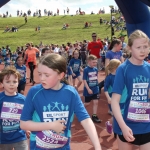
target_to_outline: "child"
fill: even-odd
[[[81,77],[80,70],[83,71],[83,69],[81,67],[81,60],[77,58],[79,58],[79,54],[78,50],[74,50],[76,51],[73,51],[72,58],[69,63],[70,68],[73,78],[73,85],[78,91],[78,89],[82,83],[82,78]],[[77,83],[79,84],[75,85],[75,79],[77,78],[79,82]]]
[[[10,66],[11,64],[10,54],[8,54],[10,53],[6,54],[6,56],[4,60],[5,66],[6,68],[6,66]]]
[[[24,105],[25,97],[17,92],[18,83],[20,78],[20,76],[19,72],[17,72],[15,68],[9,67],[5,67],[0,73],[0,83],[2,84],[4,91],[0,93],[0,108],[1,116],[0,122],[1,126],[0,131],[0,149],[3,150],[12,150],[14,147],[14,150],[28,150],[28,149],[25,132],[21,129],[20,128],[20,117],[23,106]]]
[[[46,55],[50,53],[50,49],[45,47],[46,48],[43,48],[41,52],[41,56],[42,56]]]
[[[102,121],[98,118],[97,113],[98,105],[98,101],[100,97],[99,96],[98,77],[98,71],[96,67],[97,63],[97,57],[94,55],[89,55],[88,59],[87,57],[88,65],[84,70],[83,75],[84,89],[83,94],[85,98],[85,106],[88,106],[92,100],[93,102],[93,113],[92,118],[93,122],[99,123]]]
[[[72,85],[73,87],[72,74],[71,70],[69,66],[67,66],[66,76],[65,74],[65,76],[68,81],[69,85]]]
[[[101,150],[100,144],[97,135],[94,125],[91,120],[75,88],[69,85],[65,84],[64,78],[66,71],[66,63],[65,59],[61,56],[57,54],[49,54],[40,58],[38,68],[38,72],[41,84],[35,86],[30,89],[26,98],[25,106],[24,106],[21,118],[21,128],[26,130],[27,129],[31,130],[32,132],[30,140],[30,150],[54,149],[61,150],[70,150],[70,146],[69,146],[71,134],[70,130],[74,114],[75,113],[77,117],[86,131],[90,138],[94,146],[95,150]]]
[[[110,61],[107,67],[106,68],[105,73],[106,71],[106,78],[104,84],[104,90],[108,103],[109,109],[108,113],[112,115],[114,114],[112,114],[111,103],[112,89],[115,77],[116,71],[116,70],[121,63],[118,59],[114,59],[110,60]],[[107,121],[106,124],[106,129],[109,134],[113,133],[112,132],[112,119],[111,121]]]
[[[118,67],[115,78],[112,93],[111,105],[112,107],[114,117],[113,130],[117,138],[119,150],[129,150],[133,149],[133,145],[139,145],[140,150],[149,150],[150,146],[150,89],[150,65],[143,59],[148,55],[149,49],[149,39],[147,35],[140,30],[136,30],[129,36],[128,43],[128,49],[131,53],[131,57]]]
[[[20,73],[21,77],[21,78],[19,82],[18,89],[18,93],[20,93],[24,95],[24,93],[26,82],[26,67],[27,66],[23,65],[23,57],[17,57],[15,66],[18,72]]]

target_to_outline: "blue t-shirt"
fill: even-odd
[[[83,76],[83,80],[87,80],[86,81],[89,87],[93,92],[93,94],[89,94],[85,86],[84,87],[83,95],[86,96],[92,96],[94,94],[98,94],[99,93],[98,78],[98,71],[96,67],[92,68],[88,66],[84,69]]]
[[[133,132],[133,134],[142,134],[150,132],[150,66],[147,62],[143,61],[143,65],[134,65],[128,60],[125,61],[125,62],[118,67],[115,78],[113,88],[113,93],[116,93],[122,96],[120,100],[120,107],[123,118],[128,127],[131,128]],[[121,136],[122,132],[115,118],[114,119],[114,125],[113,123],[114,133],[120,134]]]
[[[25,107],[24,105],[23,111],[21,116],[21,120],[25,121],[32,120],[35,122],[51,122],[59,119],[62,120],[66,120],[66,128],[63,136],[71,138],[71,125],[74,117],[74,113],[75,113],[79,121],[80,122],[90,117],[87,112],[80,98],[80,97],[75,88],[69,85],[63,84],[62,88],[59,90],[48,89],[44,89],[41,84],[31,87],[26,98]],[[30,138],[30,150],[40,150],[42,149],[36,147],[36,141],[35,137],[37,133],[38,132],[32,132]],[[63,148],[67,150],[68,150],[69,141]],[[59,147],[58,150],[60,150]]]
[[[20,73],[21,77],[19,84],[22,85],[20,84],[25,84],[26,82],[26,66],[24,65],[20,66],[16,64],[15,65],[15,66],[18,72]]]
[[[72,74],[71,70],[69,66],[67,66],[67,71],[65,77],[68,78],[68,76],[72,75]]]
[[[0,144],[9,144],[19,142],[25,140],[26,140],[26,138],[25,131],[20,129],[20,121],[15,120],[11,119],[0,119]],[[6,109],[10,109],[9,111],[10,113],[10,110],[13,110],[11,106],[14,104],[20,104],[24,105],[25,100],[25,96],[22,96],[24,95],[18,93],[17,95],[13,96],[8,96],[4,94],[6,93],[2,92],[0,94],[0,109],[1,109],[0,111],[2,111],[3,104],[4,102],[7,107],[4,108]],[[5,112],[3,113],[7,113],[7,114],[9,113]],[[12,115],[14,116],[17,114]]]
[[[112,96],[112,90],[114,82],[115,77],[116,76],[110,73],[105,79],[104,86],[104,90],[106,93],[107,91],[110,97]]]
[[[114,52],[110,50],[108,51],[107,51],[106,55],[106,59],[112,60],[110,59],[116,59],[121,60],[122,52],[121,51],[115,52]]]
[[[81,61],[82,60],[72,58],[69,63],[69,66],[73,68],[72,69],[75,74],[80,72],[79,69],[80,71]]]
[[[5,57],[4,60],[5,66],[9,66],[11,61],[12,60],[8,57]]]

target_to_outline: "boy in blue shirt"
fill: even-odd
[[[98,76],[98,71],[96,67],[95,67],[97,64],[97,57],[94,55],[89,55],[88,60],[87,58],[88,62],[88,66],[84,69],[83,75],[84,89],[83,94],[85,98],[85,106],[88,106],[90,103],[92,99],[93,101],[93,113],[92,118],[93,122],[99,123],[102,121],[98,118],[97,113],[98,105],[98,101],[100,97],[99,96]]]
[[[26,98],[22,95],[16,92],[17,90],[18,84],[20,77],[19,71],[18,73],[15,68],[11,67],[6,67],[5,69],[1,71],[0,76],[0,81],[3,87],[4,90],[5,91],[0,93],[0,113],[1,111],[0,118],[0,150],[12,150],[14,147],[14,150],[28,150],[27,142],[26,139],[26,135],[24,130],[20,129],[20,116],[24,105],[25,99]]]

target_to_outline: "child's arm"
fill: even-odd
[[[80,71],[83,72],[83,69],[80,65]]]
[[[82,121],[81,120],[81,124],[90,138],[93,144],[95,150],[102,150],[101,147],[100,142],[98,138],[97,132],[93,123],[91,119],[89,118],[86,119]]]
[[[20,125],[21,129],[25,130],[34,131],[38,131],[49,130],[53,130],[58,133],[64,133],[64,131],[66,127],[67,126],[64,126],[65,121],[63,120],[59,120],[52,122],[34,122],[30,120],[28,121],[24,121],[20,120]]]
[[[108,91],[105,91],[105,95],[109,104],[111,104],[111,97],[109,95]]]
[[[86,80],[83,80],[83,82],[89,94],[93,94],[93,92],[89,87]]]
[[[124,138],[129,142],[135,141],[134,140],[135,138],[133,136],[132,130],[127,126],[123,119],[120,109],[119,103],[121,96],[121,95],[114,93],[113,93],[111,101],[111,105],[113,113],[113,114],[119,125],[122,131]]]
[[[70,71],[71,69],[72,76],[76,76],[73,71],[71,65],[70,67]]]

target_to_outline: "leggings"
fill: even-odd
[[[30,82],[34,82],[34,78],[33,74],[35,67],[34,63],[32,62],[28,62],[28,64],[30,71]]]

